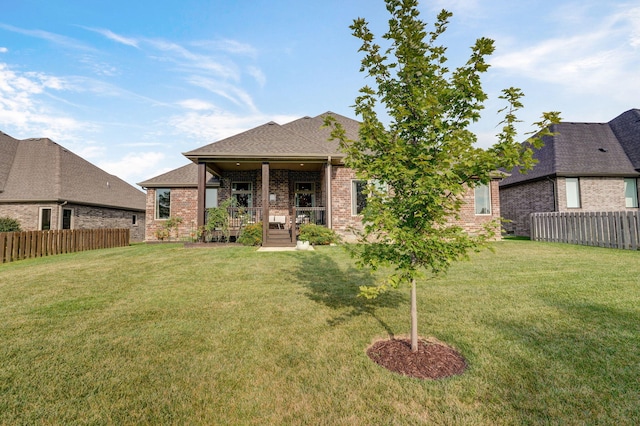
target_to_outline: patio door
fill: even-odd
[[[297,182],[295,185],[295,204],[296,208],[315,207],[315,184],[312,182]]]

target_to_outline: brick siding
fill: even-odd
[[[21,228],[26,231],[39,230],[40,208],[51,208],[51,229],[61,229],[61,215],[62,209],[72,209],[73,213],[71,225],[71,229],[92,229],[125,228],[130,229],[130,241],[140,241],[144,240],[145,224],[145,216],[143,212],[102,207],[72,204],[61,206],[56,203],[19,203],[14,204],[0,204],[0,216],[8,216],[16,219],[20,222]],[[136,225],[133,224],[133,215],[136,215]]]

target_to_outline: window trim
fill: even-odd
[[[60,225],[59,229],[63,230],[66,229],[74,229],[74,209],[72,208],[62,208],[60,219]],[[65,228],[64,225],[64,212],[66,211],[70,211],[69,224],[69,228]]]
[[[155,212],[154,216],[155,220],[168,220],[171,216],[171,188],[156,188],[155,193]],[[168,208],[169,208],[168,216],[166,217],[160,217],[160,208],[159,197],[160,191],[167,191],[169,195],[169,204]]]
[[[366,189],[367,181],[359,179],[351,179],[351,216],[362,216],[362,213],[357,211],[358,206],[357,203],[358,199],[357,198],[357,184],[362,183],[365,185],[363,189]],[[366,206],[366,202],[363,208],[363,210]]]
[[[638,183],[638,178],[624,178],[624,182],[623,191],[624,189],[625,207],[627,208],[639,208]],[[633,183],[633,189],[632,196],[630,199],[627,195],[628,189],[628,184],[629,182]]]
[[[311,208],[316,207],[316,183],[311,181],[300,181],[294,183],[294,203],[296,208],[300,207],[299,206],[299,202],[298,195],[301,194],[305,194],[311,195]],[[298,190],[298,184],[311,184],[311,190]]]
[[[53,228],[51,227],[52,223],[52,208],[50,207],[40,207],[39,209],[38,224],[38,229],[42,231],[47,230],[52,230]],[[49,224],[49,228],[47,229],[43,229],[43,212],[46,210],[50,211],[49,212],[49,216],[48,220]]]
[[[245,208],[253,208],[253,191],[254,187],[253,182],[249,181],[233,181],[231,184],[231,198],[236,200],[236,207],[240,207],[237,204],[237,199],[233,196],[240,194],[245,194],[249,195],[249,205]],[[244,183],[249,184],[249,190],[235,190],[233,186],[240,183]]]
[[[474,187],[474,214],[477,216],[492,216],[492,193],[490,184],[479,184]],[[486,188],[486,194],[487,208],[488,212],[482,213],[484,212],[478,212],[478,205],[479,207],[478,198],[478,189],[483,189]]]
[[[580,178],[576,177],[565,177],[565,198],[567,209],[581,209],[581,197]],[[572,194],[576,196],[577,205],[569,205],[569,200],[570,202],[569,195],[570,194],[569,187],[569,182],[575,182],[575,188],[576,194]]]

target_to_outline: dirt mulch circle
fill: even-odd
[[[417,353],[412,353],[410,339],[386,339],[374,343],[367,350],[368,357],[381,366],[391,371],[410,377],[422,379],[440,379],[461,374],[467,369],[467,363],[463,356],[454,349],[440,342],[419,340]]]

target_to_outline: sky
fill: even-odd
[[[304,116],[315,116],[329,110],[358,120],[353,108],[360,87],[372,83],[360,69],[360,44],[349,28],[355,18],[364,17],[380,43],[389,17],[382,0],[108,0],[0,0],[0,130],[18,139],[46,137],[133,185],[189,163],[183,153],[270,121],[282,124]],[[525,95],[519,130],[522,141],[544,111],[560,111],[564,122],[606,122],[631,108],[640,108],[640,0],[425,0],[420,3],[421,19],[430,25],[443,7],[454,14],[440,42],[446,46],[451,69],[464,64],[476,39],[484,36],[495,40],[496,51],[487,61],[492,65],[481,81],[489,97],[481,120],[473,126],[481,148],[495,143],[503,104],[498,98],[503,88],[520,87]]]

